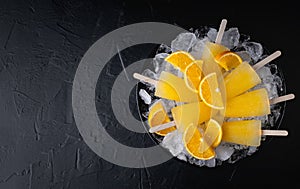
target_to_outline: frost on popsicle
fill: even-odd
[[[190,141],[184,141],[185,131],[191,128],[187,121],[179,123],[174,112],[180,109],[197,104],[191,100],[181,102],[177,97],[168,99],[169,94],[161,94],[160,98],[164,105],[165,113],[169,119],[166,123],[176,129],[163,136],[161,136],[154,133],[153,135],[162,146],[170,151],[171,154],[181,160],[200,166],[214,167],[220,165],[224,162],[233,163],[247,156],[250,156],[258,150],[260,144],[260,140],[266,140],[261,134],[253,133],[253,139],[248,138],[248,141],[244,141],[240,138],[235,138],[235,135],[244,132],[242,127],[236,127],[235,130],[226,130],[227,126],[223,132],[224,140],[215,147],[212,154],[214,158],[204,158],[209,157],[210,153],[209,149],[201,154],[196,154],[192,155],[188,146]],[[180,34],[173,40],[170,47],[164,44],[160,46],[155,57],[153,59],[154,70],[145,70],[143,74],[159,82],[155,87],[146,84],[145,90],[151,95],[152,101],[147,108],[142,108],[140,113],[147,119],[149,114],[149,107],[153,106],[157,97],[155,94],[155,90],[159,84],[160,77],[167,72],[172,74],[172,77],[177,77],[175,83],[182,85],[184,76],[184,70],[192,61],[201,59],[208,42],[214,43],[217,37],[217,29],[213,28],[208,28]],[[270,109],[262,113],[255,112],[249,115],[242,112],[232,117],[225,117],[224,121],[230,124],[239,123],[235,125],[247,125],[250,131],[252,127],[251,124],[255,123],[261,129],[268,129],[273,128],[279,125],[283,114],[284,105],[276,104],[269,106],[269,99],[275,98],[284,94],[284,84],[282,80],[282,74],[275,64],[270,63],[257,70],[255,74],[259,77],[253,84],[240,91],[235,92],[232,97],[239,95],[247,91],[251,92],[263,88],[267,91],[267,104]],[[267,56],[265,53],[261,44],[250,40],[250,37],[239,33],[238,28],[230,28],[224,32],[220,45],[224,45],[224,49],[235,53],[243,61],[248,63],[252,66]],[[185,59],[186,65],[179,65],[175,62],[171,63],[165,60],[170,54],[182,51],[188,53],[194,58],[190,59]],[[192,134],[189,138],[198,140],[197,137],[202,137],[205,130],[204,124],[206,120],[203,122],[198,120],[198,124],[203,125],[199,127],[204,129],[202,134]],[[237,63],[234,67],[222,72],[228,71],[224,76],[229,75],[233,75],[235,68],[247,63]],[[194,110],[186,112],[189,119],[200,119],[192,116],[193,112],[198,112],[194,106]],[[241,85],[239,80],[230,79],[231,85]],[[239,108],[239,102],[232,101],[231,103],[234,108]],[[198,92],[200,91],[184,89],[186,93],[191,93],[189,96],[193,96],[192,92]],[[175,127],[184,123],[183,131]],[[145,93],[141,93],[141,98],[145,100]],[[233,91],[236,86],[233,86],[227,90]],[[211,110],[208,105],[205,110],[206,111]],[[246,101],[252,97],[248,95],[250,97],[245,97]],[[197,124],[195,120],[192,123]],[[216,49],[217,52],[221,49]],[[262,102],[266,101],[262,99]]]

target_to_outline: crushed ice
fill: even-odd
[[[256,42],[245,42],[243,43],[242,44],[242,45],[249,54],[251,58],[252,58],[254,62],[256,62],[262,57],[263,53],[263,48],[261,44]]]
[[[208,40],[207,38],[202,38],[204,39],[197,39],[195,43],[192,47],[190,54],[196,59],[201,59],[204,47],[205,47],[205,45]]]
[[[221,160],[222,161],[228,160],[234,152],[234,148],[232,146],[224,144],[220,144],[215,150],[216,154],[216,158]]]
[[[189,51],[194,44],[196,43],[197,39],[194,33],[186,32],[188,33],[182,33],[177,36],[171,43],[171,48],[173,52],[181,50],[184,51]]]
[[[168,133],[164,138],[161,144],[164,147],[168,149],[173,156],[176,156],[183,152],[184,146],[182,139],[182,133],[177,130],[174,131],[169,133]]]
[[[139,95],[141,98],[145,103],[145,104],[149,104],[147,105],[151,104],[152,99],[150,95],[148,94],[146,90],[142,89],[140,89],[139,94]]]
[[[240,35],[238,29],[236,28],[231,28],[224,32],[224,34],[221,43],[226,47],[230,49],[232,49],[237,46],[238,46],[239,42]],[[217,30],[213,28],[212,28],[208,31],[207,36],[211,42],[214,42],[216,38],[217,34]]]
[[[181,50],[189,52],[194,57],[197,59],[201,58],[206,41],[214,42],[218,31],[214,28],[210,28],[206,34],[201,34],[197,29],[195,33],[188,32],[179,34],[171,43],[171,48],[163,43],[159,48],[159,53],[153,58],[154,72],[152,70],[146,69],[142,74],[156,80],[162,71],[168,71],[182,78],[182,74],[180,71],[164,60],[170,53]],[[226,143],[223,142],[215,149],[216,157],[210,160],[200,160],[193,157],[185,150],[182,139],[182,134],[176,130],[175,130],[164,137],[160,145],[169,150],[172,155],[183,161],[200,166],[214,167],[221,164],[226,161],[230,163],[233,163],[246,156],[251,155],[257,151],[258,147],[249,147],[242,145]],[[236,52],[243,60],[253,65],[266,56],[260,43],[249,41],[250,37],[240,34],[237,28],[229,28],[224,34],[222,41],[222,44],[231,50],[239,49]],[[253,88],[252,90],[263,87],[267,88],[270,99],[271,98],[277,97],[279,93],[283,91],[282,79],[277,75],[277,67],[273,64],[269,64],[256,71],[262,80],[262,83]],[[280,112],[280,108],[271,106],[271,115],[254,118],[261,120],[263,127],[273,127],[281,114]],[[181,103],[164,99],[161,99],[165,106],[166,110],[170,115],[171,108],[180,105]],[[146,104],[151,104],[148,92],[140,90],[140,95]],[[239,120],[239,118],[231,118],[227,120]],[[153,86],[149,86],[149,90],[153,90]],[[239,39],[243,36],[244,39]]]

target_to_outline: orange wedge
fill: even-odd
[[[224,52],[219,54],[216,56],[215,57],[215,61],[223,68],[227,71],[231,70],[231,69],[235,68],[242,63],[242,61],[241,57],[237,54],[233,52],[229,51],[224,51]]]
[[[218,86],[217,74],[214,72],[205,76],[202,80],[199,85],[199,93],[200,97],[206,105],[214,109],[224,109],[224,108],[221,91],[220,90]]]
[[[183,139],[184,145],[188,153],[197,159],[206,160],[213,158],[215,155],[215,151],[210,147],[205,151],[204,152],[200,152],[201,147],[202,145],[206,145],[198,128],[193,125],[190,125],[185,131],[183,135]]]
[[[170,118],[169,118],[161,100],[158,101],[150,107],[148,118],[148,123],[150,127],[158,126],[159,125],[170,122]],[[170,132],[176,130],[176,127],[174,126],[157,132],[155,133],[162,136],[164,136]]]
[[[201,80],[202,71],[203,61],[201,60],[197,60],[195,61],[194,61],[187,66],[184,72],[184,80],[187,87],[191,90],[197,93],[198,93],[198,90],[197,90]]]
[[[216,121],[213,119],[211,119],[207,122],[204,134],[204,138],[206,142],[208,145],[209,146],[213,147],[213,148],[217,147],[220,143],[222,139],[222,128],[220,124]],[[204,150],[206,150],[205,148]]]
[[[169,62],[171,64],[175,67],[179,69],[180,69],[180,71],[184,72],[187,66],[189,65],[195,60],[192,55],[185,51],[176,51],[165,58],[165,61]]]

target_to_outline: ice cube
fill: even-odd
[[[205,161],[205,165],[208,167],[215,167],[216,163],[216,159],[214,158],[212,159],[210,159]]]
[[[242,44],[242,45],[249,54],[254,62],[254,63],[258,61],[261,57],[263,54],[263,48],[261,44],[256,42],[246,42]]]
[[[273,81],[273,76],[269,67],[265,66],[262,67],[256,71],[259,76],[262,80],[263,83],[269,83]]]
[[[238,45],[240,36],[239,32],[237,28],[230,28],[226,31],[225,31],[223,36],[221,44],[230,49],[232,49]]]
[[[199,40],[201,39],[197,39],[196,43],[195,43],[193,47],[192,45],[192,49],[190,53],[195,59],[201,59],[204,47],[205,47],[205,44],[208,40],[208,38],[202,38],[204,39]]]
[[[159,53],[161,54],[156,54],[154,58],[153,57],[153,62],[154,70],[157,74],[159,70],[162,69],[164,60],[165,58],[168,54],[164,53]]]
[[[233,145],[234,149],[239,150],[246,149],[247,147],[248,146],[237,144],[235,144]]]
[[[171,48],[167,45],[165,44],[161,44],[158,48],[156,52],[157,54],[160,53],[168,53],[168,54],[172,53],[172,52]]]
[[[196,163],[195,162],[195,157],[194,159],[191,155],[187,154],[188,159],[187,157],[189,163],[192,164]]]
[[[273,63],[269,64],[268,64],[270,68],[272,74],[275,75],[278,73],[278,69],[276,64],[271,64]]]
[[[251,146],[250,146],[248,150],[247,155],[251,155],[257,151],[257,147]]]
[[[174,75],[178,76],[179,78],[179,73],[181,72],[169,63],[165,61],[164,61],[158,69],[157,72],[158,77],[161,73],[163,71],[171,73]]]
[[[179,75],[179,70],[175,68],[174,67],[174,66],[169,63],[165,61],[165,58],[170,54],[164,53],[160,53],[156,55],[153,59],[154,70],[156,74],[156,76],[159,76],[163,70],[164,71],[169,72],[177,76]]]
[[[283,86],[282,79],[278,76],[274,76],[273,81],[274,85],[275,83],[277,87],[277,93],[279,89],[280,92],[281,91],[283,90]]]
[[[145,91],[147,90],[141,89],[140,88],[139,95],[141,98],[145,103],[145,104],[149,104],[147,105],[151,104],[151,96]]]
[[[161,144],[164,147],[168,149],[173,156],[177,156],[178,155],[182,152],[183,152],[184,147],[182,139],[182,134],[177,130],[176,130],[172,132],[167,134],[164,138]]]
[[[238,51],[240,52],[236,52],[241,58],[242,60],[246,62],[250,62],[251,61],[251,57],[247,51]]]
[[[153,59],[154,70],[157,74],[160,70],[161,73],[162,69],[163,71],[165,67],[165,63],[164,59],[170,54],[164,53],[159,53],[158,55],[157,53]]]
[[[196,37],[194,33],[186,32],[187,33],[182,33],[177,36],[171,43],[171,48],[173,52],[181,50],[184,51],[189,51],[196,41],[197,38]]]
[[[210,42],[215,42],[217,34],[217,30],[214,28],[210,28],[207,34],[207,36]]]
[[[204,166],[205,165],[205,161],[203,160],[195,159],[194,157],[193,162],[194,164],[200,166]]]
[[[180,160],[187,161],[187,158],[185,154],[183,153],[181,153],[177,155],[177,158]]]
[[[148,69],[146,69],[142,72],[142,76],[143,75],[150,78],[154,79],[158,79],[157,73],[156,75],[152,70]]]
[[[281,115],[280,110],[281,109],[272,108],[271,115],[269,115],[269,124],[271,127],[275,126],[276,123],[280,115]]]
[[[179,77],[181,77],[181,71],[180,73],[179,69],[176,68],[172,65],[170,63],[166,62],[165,71],[173,74]]]
[[[234,148],[230,146],[226,145],[223,144],[222,146],[222,144],[218,146],[215,150],[217,159],[221,159],[219,160],[224,161],[228,159],[229,159],[234,152]]]
[[[270,99],[275,98],[273,97],[278,97],[277,87],[275,83],[265,83],[264,85],[268,92],[268,95]]]
[[[231,28],[224,32],[224,34],[221,43],[223,45],[230,49],[231,49],[237,46],[239,42],[240,35],[238,29],[236,28]],[[207,34],[208,39],[212,42],[215,42],[218,31],[216,29],[212,28],[211,27]]]

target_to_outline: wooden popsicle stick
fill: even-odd
[[[288,135],[288,131],[284,130],[263,130],[261,131],[262,135],[267,136],[286,136]]]
[[[160,125],[153,127],[152,126],[149,130],[150,133],[154,133],[168,128],[175,126],[175,121],[173,121]]]
[[[155,80],[150,78],[137,73],[134,73],[133,76],[134,78],[139,80],[142,81],[143,81],[152,85],[156,86],[158,82],[158,81]]]
[[[275,59],[281,55],[281,51],[277,51],[273,53],[259,62],[254,65],[253,64],[253,69],[256,70],[260,69],[262,67]]]
[[[270,105],[272,105],[282,102],[294,99],[295,97],[295,95],[293,94],[290,94],[286,95],[278,97],[271,99],[270,100]]]
[[[224,18],[221,22],[221,24],[220,24],[218,32],[216,38],[215,43],[217,44],[221,44],[221,43],[225,29],[227,24],[227,20],[225,19]]]
[[[264,136],[288,136],[288,131],[284,130],[262,130],[261,133]],[[149,131],[150,133],[154,133],[171,127],[175,126],[175,122],[173,121],[166,123],[161,125],[150,128]]]

